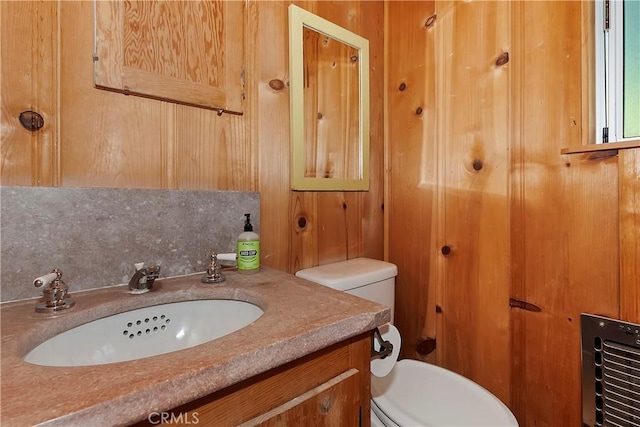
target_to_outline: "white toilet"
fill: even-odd
[[[455,426],[459,427],[482,426],[518,426],[517,420],[506,406],[490,392],[465,377],[443,368],[424,362],[408,359],[397,361],[389,374],[381,378],[371,375],[371,425],[375,427],[408,426]],[[298,271],[296,276],[391,307],[391,318],[393,321],[395,279],[398,270],[394,264],[366,258],[358,258]]]

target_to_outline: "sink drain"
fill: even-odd
[[[123,330],[122,335],[131,339],[165,330],[171,321],[172,320],[163,314],[159,316],[146,317],[143,319],[137,319],[133,321],[126,322],[126,326]]]

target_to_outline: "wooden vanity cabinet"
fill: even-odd
[[[245,3],[238,1],[210,0],[193,1],[95,1],[95,29],[94,82],[97,87],[208,108],[242,113],[243,109]]]
[[[169,411],[168,421],[175,420],[174,425],[189,422],[193,424],[223,426],[336,426],[370,426],[370,365],[371,333],[367,332],[301,358]],[[143,421],[136,426],[149,426],[155,419]],[[172,423],[163,421],[163,425]]]

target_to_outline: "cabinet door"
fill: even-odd
[[[360,374],[357,369],[353,368],[272,410],[242,424],[242,427],[256,426],[267,427],[306,425],[318,427],[325,426],[361,426],[360,389]]]
[[[244,44],[244,2],[219,0],[193,1],[97,1],[95,3],[95,27],[94,80],[97,87],[192,105],[238,113],[242,112]]]

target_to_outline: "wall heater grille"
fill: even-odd
[[[582,343],[582,395],[583,425],[591,427],[601,426],[620,427],[640,427],[640,325],[588,314],[582,314],[581,319]]]

